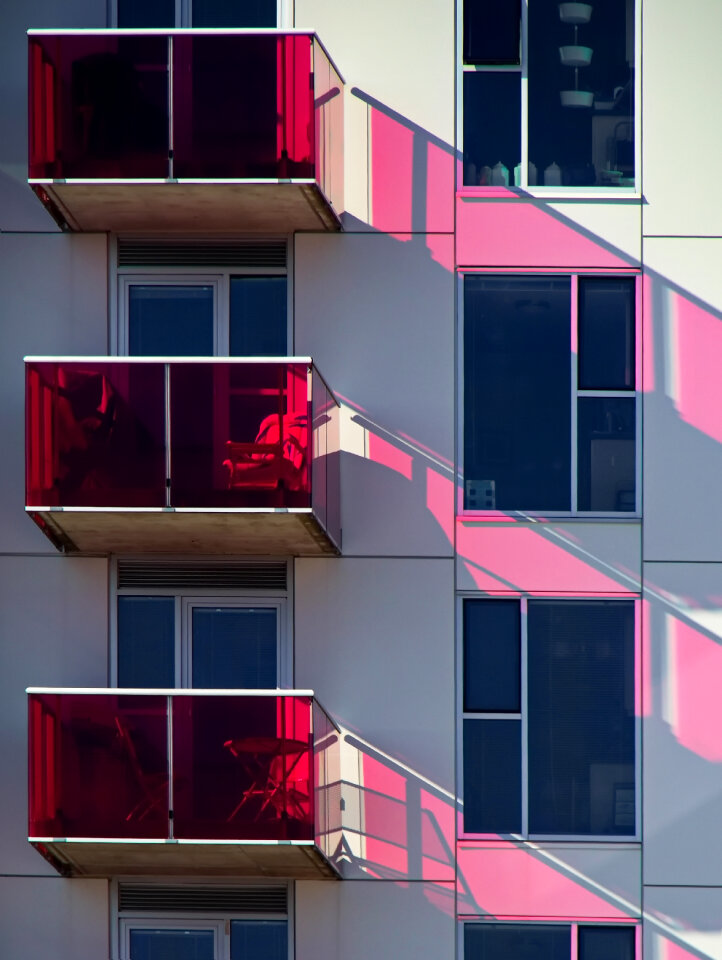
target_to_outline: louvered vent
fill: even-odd
[[[120,883],[119,888],[119,909],[123,912],[200,912],[274,914],[285,914],[287,910],[287,887],[283,885],[241,886],[183,885],[173,886]]]
[[[170,240],[119,238],[118,243],[118,267],[203,267],[282,268],[286,267],[287,248],[285,240],[203,240]]]
[[[241,561],[224,560],[220,561],[187,561],[155,562],[144,560],[119,559],[118,564],[118,589],[148,589],[152,588],[191,589],[285,590],[287,586],[287,566],[285,562]]]

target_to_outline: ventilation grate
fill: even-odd
[[[245,240],[170,240],[118,238],[118,267],[200,267],[285,268],[287,260],[287,245],[285,240],[267,240],[263,239]]]
[[[121,912],[200,912],[274,914],[287,914],[287,887],[283,885],[244,886],[182,885],[174,886],[119,883],[119,908]]]
[[[277,590],[284,592],[287,588],[287,566],[284,561],[254,562],[228,560],[200,562],[190,561],[155,562],[144,560],[119,559],[118,564],[118,589],[140,589],[163,588],[176,590],[191,589]]]

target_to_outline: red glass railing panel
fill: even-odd
[[[179,178],[314,178],[314,156],[311,36],[262,34],[258,35],[182,35],[173,37],[174,159],[174,175]]]
[[[312,506],[314,514],[338,546],[341,542],[340,513],[340,461],[339,408],[337,402],[315,367],[312,372]]]
[[[168,36],[32,35],[29,47],[29,174],[31,178],[164,178],[168,176],[169,127],[168,108]]]
[[[314,73],[314,119],[316,150],[316,179],[324,194],[332,203],[337,211],[343,210],[343,85],[339,75],[318,40],[314,39],[313,51]]]
[[[177,839],[253,840],[313,840],[313,786],[310,767],[311,749],[311,700],[306,697],[249,696],[221,696],[174,697],[173,706],[173,756],[174,832]]]
[[[340,736],[337,729],[319,703],[314,701],[312,706],[313,718],[313,741],[315,820],[315,840],[318,847],[329,859],[333,858],[341,839],[342,824],[341,819],[341,783]]]
[[[161,696],[33,694],[29,700],[29,832],[30,837],[125,838],[164,839],[168,834],[168,810],[167,698]]]
[[[170,366],[171,422],[171,502],[177,507],[310,507],[310,485],[308,368],[305,363],[261,363],[174,364]]]
[[[27,437],[26,442],[27,504],[38,506],[160,506],[165,505],[164,369],[162,364],[132,364],[93,362],[48,362],[27,363],[26,392]]]

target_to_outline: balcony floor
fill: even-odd
[[[212,877],[234,876],[279,877],[298,879],[338,879],[338,875],[314,844],[268,843],[214,843],[134,842],[130,841],[104,842],[68,840],[52,841],[30,841],[64,876],[106,877],[122,874],[142,876],[161,876],[192,875]]]
[[[57,508],[50,510],[27,509],[29,514],[59,549],[96,553],[172,553],[206,555],[279,555],[312,556],[337,555],[339,551],[309,509],[294,512],[278,511],[231,512],[185,511],[168,510],[149,512],[126,510],[78,510]]]
[[[299,231],[335,231],[340,229],[340,220],[314,181],[206,183],[169,182],[147,183],[109,182],[100,180],[79,182],[54,181],[31,186],[56,220],[77,231],[156,233],[260,232],[281,234]]]

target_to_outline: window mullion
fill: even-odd
[[[571,438],[571,512],[575,515],[578,511],[578,430],[577,423],[578,401],[578,353],[579,349],[578,332],[578,277],[575,273],[571,278],[570,296],[571,302],[570,320],[571,324],[570,335],[571,348],[570,353],[571,371],[571,417],[570,422]]]
[[[528,142],[528,39],[527,35],[528,25],[528,11],[527,0],[522,0],[521,9],[521,80],[520,84],[521,92],[521,163],[520,182],[519,186],[523,189],[527,189],[529,185]]]
[[[571,927],[571,943],[570,960],[578,960],[578,922],[572,922]]]
[[[521,806],[522,816],[522,836],[529,836],[528,767],[528,674],[527,653],[528,649],[527,638],[528,606],[528,599],[524,596],[520,601],[520,616],[521,648],[520,655],[521,673],[521,774],[522,802]]]

